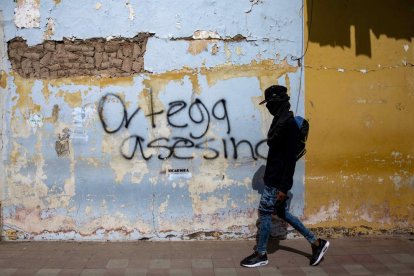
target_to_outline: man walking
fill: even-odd
[[[293,178],[296,162],[297,143],[299,138],[299,128],[295,121],[293,114],[290,110],[290,105],[286,87],[278,85],[272,85],[265,90],[265,100],[259,104],[265,104],[268,110],[274,117],[268,132],[268,142],[269,149],[264,178],[265,187],[259,205],[259,217],[260,223],[259,236],[256,251],[251,255],[242,260],[240,264],[246,267],[256,267],[268,264],[268,260],[266,252],[271,226],[271,215],[275,212],[279,217],[287,222],[307,239],[312,248],[312,254],[310,265],[314,266],[318,265],[329,246],[329,242],[325,240],[317,238],[311,231],[306,228],[298,218],[289,213],[286,201],[288,199],[287,194],[293,184]]]

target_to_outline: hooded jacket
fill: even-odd
[[[293,178],[296,162],[296,154],[297,140],[299,136],[299,131],[292,112],[289,110],[291,105],[287,102],[279,103],[269,102],[266,106],[270,112],[274,117],[268,133],[268,144],[269,148],[264,177],[265,184],[276,188],[287,195],[293,184]]]

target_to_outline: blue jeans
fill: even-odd
[[[260,201],[259,208],[259,218],[260,222],[259,237],[257,247],[257,252],[262,253],[266,253],[266,250],[271,228],[271,215],[276,211],[276,215],[288,223],[308,240],[311,244],[316,242],[317,238],[311,231],[306,228],[298,218],[294,216],[288,211],[288,207],[286,201],[276,206],[276,195],[278,190],[276,188],[265,185],[265,187]]]

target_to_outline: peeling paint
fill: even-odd
[[[192,37],[194,39],[198,40],[215,39],[219,39],[221,38],[217,32],[213,31],[197,30],[199,31],[195,31]]]
[[[5,235],[7,240],[17,240],[18,236],[17,235],[17,231],[13,229],[9,229],[5,231]]]
[[[15,23],[18,28],[39,28],[40,26],[40,0],[18,0],[17,2],[17,6],[15,9]]]
[[[406,43],[403,47],[405,52],[408,52],[409,48],[409,45],[407,44]]]
[[[48,18],[46,25],[46,29],[43,36],[44,40],[49,40],[54,35],[55,23],[53,19],[52,18]]]
[[[81,91],[79,91],[72,93],[67,93],[63,91],[60,91],[57,95],[59,96],[63,96],[65,103],[67,103],[70,107],[74,108],[82,105],[82,95]]]
[[[390,176],[390,179],[394,184],[396,190],[399,190],[401,186],[401,183],[402,179],[400,175],[397,174],[393,176]]]
[[[240,47],[236,47],[236,53],[238,56],[243,55],[243,52],[241,48]]]
[[[321,235],[353,235],[408,232],[412,227],[414,175],[411,128],[413,89],[411,41],[404,38],[395,39],[372,30],[369,37],[373,50],[371,58],[355,55],[355,26],[351,27],[350,45],[326,46],[312,40],[302,68],[290,56],[300,56],[302,49],[302,15],[302,1],[246,1],[232,5],[232,9],[221,9],[226,3],[196,1],[189,6],[173,1],[161,8],[151,1],[110,1],[89,3],[55,0],[55,4],[42,2],[42,10],[54,9],[40,15],[40,30],[21,29],[13,24],[5,24],[5,42],[19,36],[35,47],[45,39],[56,39],[56,43],[94,38],[111,40],[132,37],[141,32],[152,32],[143,70],[125,77],[90,76],[86,77],[63,77],[55,80],[22,78],[10,69],[7,55],[3,56],[0,86],[6,91],[2,96],[3,123],[2,131],[5,189],[3,203],[6,239],[111,240],[169,240],[253,238],[256,232],[257,208],[260,193],[255,184],[257,171],[265,162],[263,158],[252,158],[248,143],[241,144],[236,158],[231,141],[247,141],[252,145],[265,138],[272,119],[264,107],[258,105],[267,86],[278,83],[287,86],[293,107],[311,119],[312,132],[308,144],[308,152],[295,178],[301,186],[296,195],[299,203],[290,207]],[[105,117],[111,129],[121,128],[115,133],[106,133],[97,110],[101,98],[111,93],[118,95],[126,106],[109,105]],[[178,138],[202,133],[206,127],[205,137],[188,139],[195,145],[187,149],[182,139],[174,152],[179,158],[160,158]],[[3,22],[13,22],[14,1],[0,3],[2,9],[9,12]],[[175,178],[168,174],[168,168],[188,168],[188,176]],[[28,18],[35,18],[40,5],[14,21],[30,25]],[[137,154],[129,161],[120,152],[133,152]],[[141,137],[139,146],[133,139],[122,142],[131,137]],[[286,233],[289,238],[297,235],[289,228]],[[108,59],[124,53],[115,51]],[[212,149],[219,151],[219,156],[209,159],[215,153]],[[231,128],[227,133],[227,118]],[[85,11],[77,9],[81,3]],[[146,161],[143,155],[152,157]]]
[[[245,11],[245,13],[250,13],[253,9],[254,5],[259,5],[257,4],[263,3],[264,0],[248,0],[251,2],[251,6],[249,10]]]
[[[311,216],[305,218],[304,223],[312,225],[323,222],[335,220],[338,217],[339,213],[340,206],[339,205],[339,201],[334,201],[328,206],[321,206],[317,213],[315,215]]]
[[[193,41],[189,41],[189,45],[188,52],[192,54],[193,55],[197,55],[204,51],[207,51],[208,49],[208,45],[216,42],[213,40],[191,40]]]
[[[132,6],[131,5],[130,0],[126,0],[126,7],[128,8],[129,14],[129,18],[131,21],[134,20],[135,14],[135,12]]]
[[[66,129],[63,129],[63,133],[58,135],[58,141],[56,141],[55,148],[56,152],[59,157],[69,155],[70,150],[69,141],[70,135],[70,131],[68,128],[64,128]]]
[[[1,70],[0,73],[0,87],[4,89],[7,87],[7,73],[3,70]]]
[[[228,46],[227,42],[224,46],[224,48],[226,56],[227,62],[229,62],[231,58],[232,54],[228,47]]]
[[[212,55],[216,55],[219,51],[219,47],[216,45],[218,44],[214,44],[211,50]]]
[[[169,199],[169,195],[168,194],[166,201],[160,204],[160,206],[158,210],[159,213],[164,213],[166,210],[168,206]]]
[[[52,116],[52,123],[56,123],[58,121],[59,117],[59,113],[60,109],[58,105],[56,103],[53,107]]]
[[[43,118],[42,114],[30,114],[30,116],[28,120],[28,122],[32,129],[35,134],[37,129],[42,127],[43,125]]]

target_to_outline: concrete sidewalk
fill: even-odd
[[[269,251],[269,265],[259,268],[244,268],[239,265],[240,261],[252,252],[255,241],[205,241],[171,242],[155,242],[143,241],[119,243],[75,242],[0,242],[0,275],[159,275],[339,275],[414,275],[414,236],[396,237],[352,238],[330,239],[331,245],[321,264],[316,267],[309,267],[310,247],[304,239],[278,241],[271,241]]]

